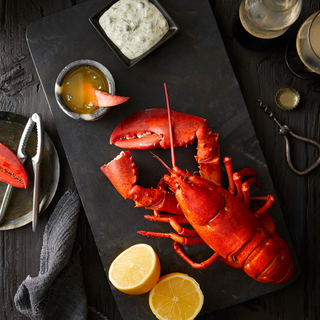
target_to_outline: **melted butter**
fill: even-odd
[[[98,89],[102,91],[109,92],[108,84],[107,80],[102,72],[98,69],[92,66],[80,66],[74,68],[67,73],[62,82],[61,89],[61,95],[64,102],[67,107],[72,111],[79,114],[90,114],[96,111],[99,107],[95,106],[93,102],[92,88]]]
[[[159,42],[168,31],[169,29],[168,23],[160,11],[152,4],[147,0],[120,0],[113,5],[100,17],[99,22],[104,31],[111,40],[121,51],[128,59],[133,59],[138,57],[150,49]]]

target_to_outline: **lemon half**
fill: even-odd
[[[157,284],[152,289],[149,294],[149,304],[152,311],[157,318],[161,320],[191,320],[195,318],[201,310],[204,302],[204,297],[199,285],[196,280],[186,274],[180,273],[170,273],[160,278]]]
[[[160,276],[160,261],[155,251],[150,245],[144,244],[138,244],[130,247],[117,256],[110,266],[108,274],[110,282],[119,290],[125,293],[133,295],[137,295],[145,293],[151,290],[157,282]]]

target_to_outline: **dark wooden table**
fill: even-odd
[[[303,21],[314,12],[320,9],[319,1],[315,0],[304,1],[300,17],[286,34],[270,45],[261,47],[261,42],[247,38],[238,26],[238,11],[240,0],[235,1],[227,0],[223,1],[211,0],[212,8],[221,32],[228,54],[246,103],[272,178],[289,232],[299,260],[301,271],[299,278],[291,285],[273,293],[255,299],[199,318],[204,320],[215,319],[320,319],[320,279],[319,265],[320,239],[317,234],[320,229],[320,193],[317,179],[320,175],[320,167],[305,176],[299,176],[290,171],[285,160],[285,146],[283,137],[278,134],[278,128],[258,106],[257,98],[271,107],[280,122],[289,126],[295,133],[320,141],[320,77],[308,80],[302,79],[292,75],[285,65],[284,54],[287,45]],[[42,114],[45,129],[55,144],[60,158],[61,170],[61,177],[55,198],[39,219],[37,231],[33,233],[30,225],[10,231],[0,231],[0,311],[1,319],[26,319],[15,309],[13,298],[19,285],[28,275],[35,276],[39,273],[39,261],[43,232],[47,221],[57,202],[68,188],[76,189],[57,131],[29,52],[25,36],[28,25],[39,18],[85,1],[67,0],[61,1],[39,0],[32,1],[0,0],[0,110],[14,112],[28,117],[36,111]],[[81,258],[89,304],[111,319],[122,319],[115,303],[85,214],[83,209],[80,214],[77,241],[82,247]],[[313,147],[291,139],[293,163],[299,170],[313,163],[318,158],[318,151]],[[274,96],[278,89],[286,86],[292,86],[300,92],[301,102],[294,111],[283,111],[276,106]]]

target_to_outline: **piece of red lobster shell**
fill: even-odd
[[[27,174],[24,167],[18,158],[11,150],[1,143],[0,144],[0,180],[15,187],[20,188],[27,188],[28,184],[28,179]]]
[[[94,105],[101,107],[111,107],[116,106],[125,102],[131,98],[129,97],[124,97],[120,96],[112,95],[107,92],[104,92],[93,88],[92,90],[93,100]]]
[[[126,199],[133,199],[137,207],[143,207],[154,211],[154,215],[145,215],[149,220],[169,223],[177,233],[163,233],[147,231],[138,231],[140,234],[153,237],[170,238],[174,240],[174,250],[187,262],[194,268],[205,268],[218,259],[235,268],[241,268],[251,277],[258,281],[265,283],[283,283],[291,278],[293,271],[293,261],[287,245],[277,234],[275,225],[267,210],[273,203],[275,198],[271,195],[256,197],[250,195],[250,186],[255,183],[260,185],[256,177],[257,173],[254,169],[246,168],[234,172],[230,157],[224,157],[224,163],[229,182],[228,191],[221,187],[220,158],[220,148],[218,142],[218,134],[214,133],[207,125],[205,120],[200,118],[170,110],[167,97],[169,114],[162,109],[148,109],[136,113],[126,119],[118,125],[111,137],[111,142],[119,146],[135,149],[148,149],[159,146],[166,148],[171,146],[172,160],[172,169],[166,166],[169,172],[160,181],[157,188],[144,188],[136,184],[137,180],[137,170],[129,151],[122,151],[117,157],[107,164],[101,167],[101,169],[121,195]],[[198,140],[196,160],[199,164],[200,176],[183,171],[175,165],[175,161],[173,147],[191,142],[196,135]],[[182,250],[179,244],[189,245],[205,243],[214,250],[214,254],[207,260],[199,263],[192,261]],[[263,205],[251,204],[252,200],[265,201]],[[193,230],[182,227],[183,222],[191,224]],[[242,181],[245,177],[249,177],[246,181]],[[160,211],[168,213],[163,215]]]

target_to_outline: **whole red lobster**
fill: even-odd
[[[144,110],[136,113],[123,120],[117,127],[109,140],[117,146],[135,149],[148,149],[158,147],[167,148],[171,147],[173,169],[165,165],[169,172],[161,180],[156,189],[146,188],[136,185],[137,177],[137,169],[128,151],[123,151],[112,161],[101,167],[101,169],[121,195],[126,199],[133,199],[137,207],[143,207],[154,210],[154,216],[144,216],[150,220],[170,223],[177,233],[162,233],[143,231],[138,231],[141,235],[174,239],[174,250],[187,262],[194,268],[205,268],[218,259],[235,268],[241,268],[251,277],[261,282],[268,283],[281,283],[289,280],[293,272],[293,264],[290,252],[284,240],[277,236],[275,224],[266,210],[274,203],[274,196],[256,197],[250,196],[250,186],[254,183],[259,184],[256,171],[247,167],[234,173],[230,157],[223,158],[229,181],[228,191],[221,187],[220,158],[220,148],[218,142],[218,134],[214,133],[207,125],[204,119],[190,115],[170,110],[167,89],[165,84],[167,103],[167,110],[161,108]],[[186,145],[193,140],[196,136],[198,140],[196,160],[199,164],[200,176],[185,172],[175,165],[174,147],[181,145]],[[205,243],[216,252],[208,259],[200,263],[193,262],[181,249],[179,244],[187,245]],[[265,200],[265,205],[250,204],[251,200]],[[185,229],[180,225],[184,223],[190,223],[195,230]],[[252,176],[242,183],[242,177]],[[171,214],[159,214],[160,210]],[[171,192],[165,191],[168,185]]]

